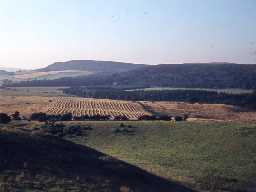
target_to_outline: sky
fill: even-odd
[[[31,68],[39,68],[60,61],[83,59],[108,60],[149,64],[172,63],[205,62],[217,62],[256,63],[256,0],[250,0],[0,0],[0,67]]]

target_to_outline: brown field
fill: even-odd
[[[188,115],[190,121],[191,120],[197,120],[195,121],[201,120],[199,121],[206,120],[225,121],[252,122],[256,122],[256,112],[253,112],[245,111],[237,107],[229,105],[221,104],[192,104],[181,102],[156,102],[142,101],[144,102],[140,102],[146,109],[154,113],[159,113],[169,115]]]
[[[62,89],[67,88],[65,87],[10,87],[12,88],[7,88],[1,89],[0,87],[0,96],[46,96],[50,97],[54,96],[58,97],[59,96],[65,96],[63,93]]]
[[[117,116],[125,116],[130,119],[133,120],[143,115],[149,115],[150,113],[146,112],[141,105],[136,102],[121,101],[97,99],[87,99],[71,97],[54,97],[32,96],[0,96],[0,113],[6,113],[11,114],[18,110],[23,116],[29,116],[33,113],[38,112],[43,112],[51,114],[60,114],[71,113],[75,116],[90,115],[88,116],[99,115],[109,115],[114,117]]]
[[[50,103],[48,102],[52,99],[50,97],[34,96],[1,96],[0,94],[0,113],[6,113],[11,114],[15,112],[15,111],[19,111],[20,112],[22,116],[28,116],[32,114],[34,112],[41,112],[45,111],[45,106],[46,106]]]
[[[88,99],[73,97],[68,97],[60,90],[64,87],[35,87],[33,88],[20,88],[0,89],[0,113],[6,113],[10,114],[18,111],[22,114],[20,115],[28,117],[35,112],[45,112],[55,114],[71,113],[75,116],[88,115],[95,115],[99,114],[103,115],[118,116],[120,115],[128,117],[130,119],[136,119],[142,115],[153,113],[173,115],[188,115],[189,119],[187,120],[196,121],[207,121],[211,120],[220,121],[254,122],[256,122],[256,112],[244,111],[237,107],[223,104],[192,104],[181,102],[156,102],[144,101],[138,102],[109,100],[105,99]]]
[[[141,105],[135,102],[122,101],[118,101],[105,99],[91,99],[75,98],[71,98],[67,97],[65,98],[61,97],[56,99],[55,98],[53,102],[47,106],[47,113],[52,114],[61,114],[72,113],[74,117],[75,116],[79,116],[88,115],[88,116],[101,115],[105,116],[109,115],[113,117],[120,116],[124,116],[132,120],[135,120],[144,115],[150,115],[150,113],[146,112]]]

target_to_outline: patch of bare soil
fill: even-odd
[[[205,120],[214,121],[227,121],[250,122],[256,122],[256,112],[251,112],[243,110],[241,108],[234,106],[222,104],[199,104],[197,103],[193,104],[181,102],[156,102],[142,101],[144,102],[140,102],[145,108],[154,113],[159,113],[171,115],[180,115],[182,116],[187,115],[190,119],[191,120],[197,121],[197,120],[201,121]]]

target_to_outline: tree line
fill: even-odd
[[[73,116],[71,113],[55,115],[43,113],[41,112],[36,113],[32,113],[30,117],[29,118],[21,117],[20,113],[18,112],[13,113],[15,114],[9,115],[5,113],[0,113],[0,124],[7,124],[11,122],[12,120],[16,121],[23,120],[34,121],[43,122],[47,124],[48,125],[52,125],[56,123],[54,122],[65,121],[106,121],[110,120],[115,121],[129,121],[128,117],[124,116],[116,116],[114,117],[106,115],[97,115],[91,116],[85,115],[77,117],[78,116]],[[187,116],[179,116],[163,115],[160,114],[156,115],[144,115],[138,118],[138,120],[159,120],[168,121],[175,117],[176,121],[181,121],[186,120]]]
[[[66,94],[79,96],[82,97],[104,99],[124,100],[128,100],[139,101],[137,100],[146,101],[172,101],[181,102],[198,103],[221,104],[235,105],[237,106],[246,107],[250,109],[256,109],[256,90],[252,93],[236,94],[220,93],[216,91],[194,90],[158,90],[146,91],[142,90],[128,91],[123,89],[109,88],[96,88],[76,87],[72,87],[63,90]]]

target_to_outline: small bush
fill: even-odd
[[[72,135],[81,136],[82,134],[82,130],[81,126],[77,125],[72,125],[74,126],[65,127],[63,130],[63,134],[66,135]]]
[[[15,113],[11,115],[13,120],[18,120],[16,121],[21,120],[20,114],[17,110]]]
[[[128,121],[129,120],[128,117],[124,116],[116,116],[115,115],[114,120],[119,121]]]
[[[156,116],[156,120],[168,121],[172,119],[172,117],[168,115],[158,115],[160,116]]]
[[[52,135],[63,136],[63,131],[65,127],[65,125],[61,124],[45,124],[40,127],[40,128],[47,133],[48,133]]]
[[[155,116],[145,115],[141,116],[137,119],[140,120],[155,120]]]
[[[69,114],[65,114],[60,117],[61,121],[70,121],[74,118],[73,117],[72,113],[67,113]]]
[[[183,117],[179,116],[175,116],[175,120],[178,121],[183,121],[185,119]]]
[[[30,118],[32,121],[38,121],[43,122],[47,120],[47,115],[44,113],[40,113],[42,112],[38,113],[33,113]]]

